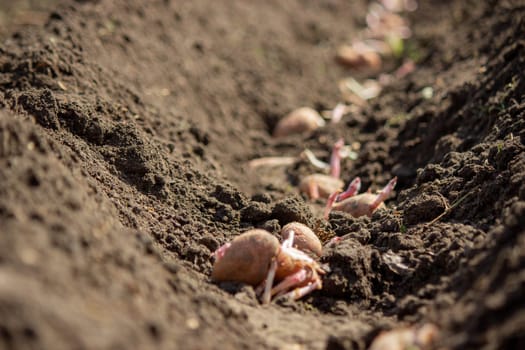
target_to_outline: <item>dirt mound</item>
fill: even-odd
[[[308,134],[275,139],[270,134],[279,119],[296,107],[309,106],[320,111],[333,108],[341,99],[337,81],[351,74],[362,80],[372,75],[347,71],[334,62],[335,47],[356,37],[362,28],[369,3],[334,0],[320,2],[292,1],[237,2],[227,1],[98,1],[67,2],[48,13],[43,25],[9,24],[0,52],[0,247],[0,348],[261,348],[366,349],[381,330],[431,322],[441,329],[435,346],[454,349],[525,348],[525,312],[523,302],[525,258],[525,132],[523,67],[525,63],[525,10],[520,1],[462,2],[423,2],[409,17],[414,36],[406,42],[406,52],[417,60],[416,71],[387,85],[379,97],[345,115],[339,124],[330,123]],[[220,246],[251,227],[264,228],[276,234],[288,221],[308,223],[325,242],[337,235],[342,241],[327,246],[321,260],[330,270],[323,278],[323,288],[295,303],[280,300],[265,308],[259,305],[253,287],[232,283],[211,284],[212,253]],[[358,220],[346,213],[332,212],[328,221],[321,219],[323,200],[309,201],[296,188],[302,176],[320,171],[301,155],[306,148],[326,162],[337,139],[356,144],[357,157],[342,161],[342,179],[346,182],[359,175],[365,188],[378,189],[395,175],[399,183],[385,209]],[[249,160],[269,156],[298,157],[286,166],[249,168]],[[401,64],[401,58],[387,63],[386,70]]]

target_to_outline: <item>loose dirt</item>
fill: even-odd
[[[434,323],[441,330],[434,347],[442,349],[525,349],[525,77],[525,4],[521,1],[422,1],[416,11],[408,14],[414,35],[406,44],[417,63],[415,72],[393,82],[365,107],[345,115],[339,124],[330,124],[309,134],[274,139],[270,133],[279,119],[293,109],[306,105],[320,111],[333,108],[341,99],[337,81],[351,75],[361,79],[370,75],[346,70],[333,61],[337,46],[350,41],[364,28],[367,1],[257,1],[81,0],[59,4],[48,3],[38,16],[3,18],[0,70],[0,347],[8,349],[148,349],[366,349],[380,331],[415,324]],[[212,251],[249,228],[264,228],[275,234],[291,220],[309,224],[324,241],[341,235],[341,243],[327,247],[320,261],[331,269],[323,278],[324,288],[297,302],[280,301],[261,307],[252,287],[231,283],[211,283]],[[362,219],[334,211],[327,222],[321,219],[323,201],[310,202],[296,190],[301,177],[319,171],[300,155],[306,147],[327,162],[332,144],[340,138],[361,144],[356,160],[344,159],[341,178],[346,182],[359,175],[365,188],[379,189],[396,175],[399,182],[385,209]],[[248,161],[262,156],[298,156],[293,165],[249,169]]]

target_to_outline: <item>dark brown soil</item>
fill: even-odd
[[[423,1],[410,18],[415,36],[407,43],[418,60],[416,71],[388,86],[382,94],[361,111],[307,135],[273,139],[270,130],[285,113],[303,105],[328,110],[341,100],[336,81],[352,73],[334,64],[335,47],[350,40],[363,28],[368,2],[340,0],[318,1],[203,1],[81,0],[47,7],[43,22],[3,22],[0,56],[0,348],[13,349],[215,349],[366,349],[381,330],[431,321],[441,329],[436,349],[525,349],[525,47],[525,3],[521,1]],[[211,284],[212,251],[244,231],[257,226],[277,233],[281,226],[293,220],[311,225],[323,239],[343,235],[342,243],[327,248],[321,260],[332,270],[323,278],[324,288],[297,302],[275,302],[265,307],[259,305],[252,287],[230,283]],[[360,175],[364,187],[380,188],[395,174],[399,179],[395,194],[387,203],[389,209],[361,219],[333,212],[328,222],[319,219],[320,200],[312,205],[295,189],[300,177],[316,170],[303,159],[291,166],[248,170],[247,161],[262,156],[297,156],[307,147],[326,161],[332,144],[339,138],[362,144],[357,160],[343,162],[344,181]],[[423,98],[424,87],[433,87],[432,97]],[[392,264],[397,257],[404,265]]]

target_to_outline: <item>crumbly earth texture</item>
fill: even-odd
[[[366,77],[337,66],[333,59],[337,46],[351,41],[363,27],[368,2],[341,0],[311,1],[149,0],[81,0],[48,4],[37,16],[18,17],[15,10],[1,16],[0,87],[0,349],[366,349],[381,330],[430,322],[440,327],[436,349],[525,349],[525,76],[525,4],[521,1],[420,1],[418,10],[408,15],[414,35],[405,45],[407,53],[418,60],[414,73],[395,81],[361,110],[347,114],[339,124],[330,124],[310,134],[273,139],[270,134],[280,117],[297,107],[308,106],[320,110],[333,108],[340,99],[337,81],[347,76]],[[288,221],[307,223],[326,241],[337,234],[343,241],[325,248],[320,262],[331,268],[323,278],[323,288],[295,303],[279,300],[266,307],[259,306],[252,287],[234,283],[211,284],[212,251],[250,228],[264,228],[276,235]],[[301,157],[293,166],[248,168],[247,161],[262,156],[298,156],[306,147],[327,162],[332,144],[340,138],[361,144],[357,160],[345,159],[341,167],[345,183],[360,175],[364,188],[380,189],[395,175],[399,182],[385,209],[368,218],[358,218],[333,211],[328,222],[321,220],[322,202],[308,203],[296,190],[300,177],[319,171]]]

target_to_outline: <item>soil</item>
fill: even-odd
[[[337,81],[350,75],[363,79],[370,73],[352,72],[334,63],[336,46],[350,41],[364,29],[367,1],[258,1],[81,0],[56,4],[48,1],[30,21],[3,15],[0,65],[0,349],[133,349],[366,349],[382,330],[429,322],[440,327],[435,349],[525,349],[525,78],[525,3],[521,1],[421,1],[417,10],[408,14],[414,35],[406,44],[407,52],[417,60],[416,71],[389,84],[378,98],[344,116],[342,121],[306,134],[274,139],[270,131],[282,116],[300,106],[331,110],[341,99]],[[337,234],[342,242],[327,246],[320,261],[331,269],[323,278],[323,288],[296,302],[278,300],[261,307],[251,286],[232,283],[213,284],[210,277],[215,249],[250,228],[264,228],[275,234],[291,220],[309,224],[325,242]],[[346,183],[360,175],[364,188],[380,189],[394,175],[399,182],[385,209],[362,219],[334,211],[327,222],[320,217],[323,201],[309,202],[296,188],[301,177],[319,171],[300,156],[293,165],[249,169],[248,161],[262,156],[299,156],[306,147],[327,162],[332,144],[340,138],[361,144],[356,160],[346,159],[342,165],[342,178]],[[399,64],[401,60],[390,62],[385,71]]]

